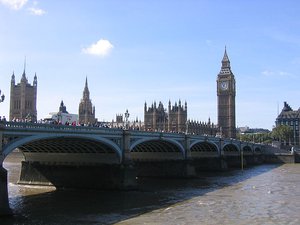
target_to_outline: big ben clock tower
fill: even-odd
[[[236,138],[236,128],[235,105],[235,97],[236,95],[235,80],[234,76],[231,70],[230,63],[225,46],[225,52],[222,61],[222,66],[217,78],[217,85],[218,107],[218,125],[221,133],[224,137],[229,138]]]

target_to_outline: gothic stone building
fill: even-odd
[[[217,132],[217,126],[209,122],[207,123],[187,120],[187,102],[182,106],[180,99],[177,105],[177,102],[172,106],[169,100],[168,110],[164,108],[163,104],[160,101],[157,107],[156,102],[148,108],[146,102],[144,108],[144,130],[149,131],[158,131],[175,132],[179,132],[183,133],[185,132],[202,135],[206,134],[215,136]]]
[[[285,125],[290,126],[293,132],[293,134],[290,138],[290,144],[299,146],[300,145],[299,142],[300,137],[299,133],[300,113],[300,108],[297,110],[293,110],[287,102],[284,102],[284,106],[281,112],[276,119],[276,126],[283,125]]]
[[[37,119],[37,111],[36,107],[37,101],[37,78],[36,73],[34,77],[33,83],[32,85],[28,83],[28,81],[26,77],[25,68],[24,69],[20,83],[16,84],[15,81],[15,77],[14,72],[11,78],[10,102],[10,107],[9,120],[26,121],[24,120],[35,122]]]
[[[85,88],[84,86],[83,97],[79,105],[79,124],[84,125],[94,125],[97,121],[97,119],[95,117],[95,108],[92,104],[90,97],[90,92],[89,92],[87,79],[86,77]]]
[[[169,100],[168,112],[160,101],[157,107],[156,102],[154,102],[147,110],[147,103],[145,103],[144,110],[144,130],[149,131],[155,131],[178,132],[186,132],[187,110],[187,103],[185,103],[185,106],[181,105],[181,101],[179,100],[178,106],[176,102],[174,106],[171,106],[171,102]]]
[[[222,61],[222,66],[217,78],[217,86],[218,108],[218,124],[220,133],[223,137],[228,138],[236,138],[236,127],[235,104],[235,98],[236,94],[235,83],[235,78],[231,70],[230,62],[225,47],[225,52]]]

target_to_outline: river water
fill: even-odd
[[[89,225],[108,224],[131,225],[139,224],[152,225],[219,224],[269,224],[300,224],[300,164],[268,165],[262,165],[246,169],[224,172],[204,173],[193,179],[139,179],[139,190],[133,191],[57,190],[52,187],[38,187],[19,185],[15,184],[19,178],[20,166],[20,157],[12,155],[5,161],[4,166],[8,171],[8,185],[10,205],[15,215],[10,218],[0,218],[0,225],[12,224],[25,225]]]

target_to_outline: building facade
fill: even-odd
[[[158,105],[157,107],[156,102],[155,102],[150,106],[152,107],[147,108],[147,103],[145,103],[144,108],[144,130],[147,131],[169,131],[168,126],[168,114],[161,101]]]
[[[97,119],[95,117],[95,108],[92,104],[90,97],[90,91],[89,93],[87,78],[86,79],[85,85],[83,93],[83,97],[80,102],[79,107],[79,114],[78,112],[79,120],[79,124],[84,125],[94,125],[97,121]]]
[[[171,101],[169,101],[168,110],[168,114],[167,119],[168,129],[166,129],[170,132],[187,132],[186,128],[187,118],[187,103],[186,101],[184,105],[182,105],[180,99],[177,106],[177,102],[175,102],[175,105],[171,106]]]
[[[299,134],[300,114],[300,108],[297,110],[293,110],[287,102],[284,102],[284,106],[281,112],[277,117],[276,120],[276,127],[280,125],[285,125],[290,126],[293,132],[292,136],[291,136],[289,141],[291,145],[295,145],[299,146],[300,145],[299,142],[300,138]]]
[[[176,101],[172,107],[170,100],[168,106],[166,110],[161,102],[157,106],[155,101],[148,109],[147,107],[147,103],[145,103],[144,110],[144,127],[143,127],[145,131],[160,131],[182,133],[189,133],[201,135],[210,135],[215,136],[218,130],[216,125],[215,125],[209,121],[207,122],[202,122],[187,120],[187,103],[182,104],[179,99],[178,105]]]
[[[188,120],[187,123],[187,127],[188,133],[200,135],[203,135],[216,136],[218,132],[218,126],[213,123],[211,123],[210,118],[209,118],[207,122],[200,122],[192,120]]]
[[[10,102],[10,107],[9,120],[12,121],[12,120],[17,121],[29,121],[36,122],[37,120],[37,110],[36,106],[37,102],[37,78],[36,73],[34,77],[33,83],[32,85],[28,83],[28,79],[27,79],[25,71],[25,66],[24,69],[20,83],[16,84],[15,79],[15,77],[14,72],[11,78]]]
[[[236,122],[235,107],[236,85],[235,78],[231,70],[230,62],[225,47],[225,52],[222,61],[221,71],[219,73],[217,77],[217,95],[218,101],[217,105],[218,109],[218,121],[219,131],[222,136],[226,138],[236,138]]]

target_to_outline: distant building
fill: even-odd
[[[243,127],[238,127],[237,129],[237,133],[242,134],[258,134],[269,133],[270,131],[270,130],[262,128],[250,128],[247,126]]]
[[[169,100],[168,112],[163,105],[160,101],[157,107],[156,102],[150,106],[152,107],[147,108],[147,103],[145,103],[144,108],[144,130],[149,131],[156,131],[179,132],[186,132],[187,110],[187,105],[185,102],[185,106],[181,105],[181,101],[179,100],[178,106],[176,102],[174,106],[171,106],[171,102]]]
[[[9,120],[24,121],[29,121],[36,122],[37,120],[37,110],[36,106],[37,102],[37,78],[36,73],[34,77],[33,83],[32,85],[28,83],[28,80],[26,76],[25,70],[25,66],[24,65],[24,69],[20,83],[16,84],[15,81],[15,77],[14,72],[11,78],[10,102],[10,109]]]
[[[64,101],[61,101],[59,109],[59,112],[64,113],[68,113],[68,110],[67,112],[66,107],[63,102]]]
[[[187,120],[187,102],[182,106],[180,99],[177,105],[177,101],[172,107],[171,102],[169,100],[168,110],[164,108],[162,102],[159,102],[158,107],[155,102],[150,106],[152,107],[147,108],[147,103],[145,103],[144,110],[144,131],[158,131],[173,132],[190,133],[202,135],[211,135],[215,136],[217,132],[217,126],[210,122],[210,119],[207,123],[205,122],[200,122]]]
[[[94,125],[97,121],[97,119],[95,117],[95,108],[92,104],[90,97],[90,91],[89,93],[87,78],[86,79],[85,85],[83,93],[83,97],[80,102],[79,107],[79,124],[84,125]]]
[[[175,105],[171,106],[171,101],[169,101],[168,110],[168,114],[167,121],[168,129],[166,129],[170,132],[185,132],[187,131],[186,127],[187,129],[187,102],[185,102],[184,106],[182,105],[180,99],[177,106],[177,102],[175,102]]]
[[[236,126],[235,103],[236,89],[235,82],[235,78],[231,70],[230,62],[225,47],[225,52],[222,61],[222,66],[217,78],[217,86],[218,108],[218,125],[220,130],[220,134],[226,138],[236,138]]]
[[[300,114],[300,108],[297,110],[293,110],[286,101],[285,103],[284,101],[284,106],[280,114],[277,116],[276,121],[276,127],[280,125],[286,125],[290,126],[293,132],[292,138],[291,136],[290,139],[290,143],[293,145],[298,145],[299,147],[299,138],[300,140],[299,133]]]
[[[72,125],[74,126],[78,124],[78,114],[71,114],[66,110],[66,106],[64,105],[63,101],[61,101],[58,112],[50,112],[42,121],[45,123],[53,124]]]
[[[130,130],[141,130],[143,128],[144,124],[142,121],[137,118],[135,120],[131,121],[125,121],[123,115],[124,114],[117,114],[116,116],[116,120],[112,120],[112,122],[107,122],[107,126],[111,128],[129,129]]]
[[[218,126],[213,123],[212,124],[209,117],[208,122],[201,122],[190,120],[187,121],[187,127],[188,133],[200,135],[203,135],[216,136],[218,132]]]

